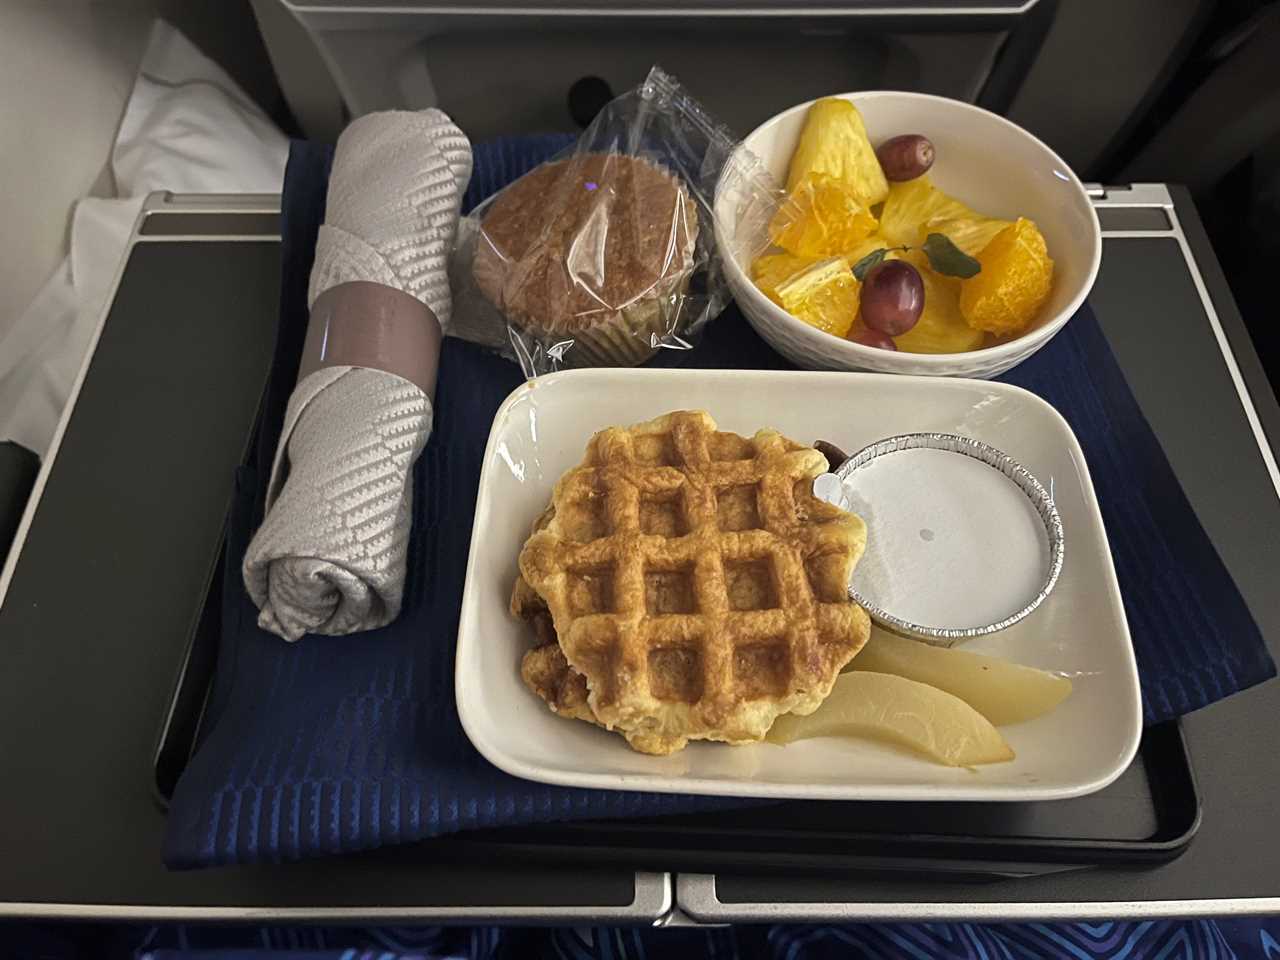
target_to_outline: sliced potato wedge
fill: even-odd
[[[824,703],[809,716],[784,715],[776,720],[766,738],[771,742],[783,744],[802,739],[825,736],[858,736],[897,744],[921,753],[938,762],[950,766],[972,766],[1012,760],[1015,754],[994,726],[962,700],[935,687],[889,674],[861,671],[841,674]]]
[[[845,669],[890,674],[930,685],[958,697],[997,727],[1034,719],[1055,709],[1072,691],[1071,680],[1041,670],[966,651],[936,647],[873,627],[869,641]]]

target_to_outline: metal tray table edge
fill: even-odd
[[[802,921],[815,922],[883,921],[888,922],[960,920],[982,922],[1001,922],[1027,920],[1128,919],[1132,920],[1164,917],[1229,916],[1280,912],[1280,897],[1152,901],[1008,902],[855,903],[847,902],[724,903],[716,893],[716,876],[705,874],[681,874],[676,877],[676,903],[678,910],[699,923],[766,922]]]
[[[419,921],[534,923],[573,921],[597,923],[659,924],[674,911],[673,876],[667,872],[635,872],[635,894],[631,903],[620,906],[583,905],[547,907],[491,906],[303,907],[122,905],[114,904],[0,903],[0,918],[83,919],[122,921],[249,921],[261,922],[302,921],[312,922]]]

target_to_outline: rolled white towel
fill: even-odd
[[[314,337],[319,363],[303,374],[289,402],[268,490],[265,518],[244,556],[244,583],[260,611],[259,626],[292,641],[306,633],[345,634],[384,626],[398,615],[402,601],[412,509],[411,470],[431,431],[435,356],[399,357],[377,370],[378,344],[356,344],[357,367],[324,336]],[[320,229],[309,291],[309,307],[334,286],[377,283],[413,297],[430,311],[395,306],[395,296],[366,296],[360,287],[345,287],[341,300],[346,344],[359,339],[366,317],[349,315],[363,303],[369,303],[368,340],[397,338],[424,354],[438,351],[439,323],[446,323],[452,307],[446,265],[457,227],[459,203],[471,174],[471,150],[466,136],[440,111],[372,113],[353,122],[339,139],[330,180],[325,223]],[[406,328],[405,323],[430,324],[432,333]]]

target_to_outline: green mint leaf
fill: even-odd
[[[852,268],[852,273],[859,282],[863,281],[867,273],[874,267],[881,263],[889,252],[887,248],[879,248],[866,255],[854,264]]]
[[[929,233],[922,247],[933,269],[940,274],[967,279],[979,273],[981,269],[980,262],[962,251],[945,235],[938,233]]]

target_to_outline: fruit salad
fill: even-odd
[[[1054,265],[1038,227],[1030,219],[1005,220],[984,216],[936,187],[927,175],[935,160],[935,147],[923,133],[896,136],[873,148],[859,110],[847,100],[828,97],[811,105],[788,171],[786,195],[768,229],[772,248],[753,262],[750,274],[763,294],[801,320],[829,334],[873,347],[919,353],[962,353],[1019,336],[1031,326],[1051,291]]]

